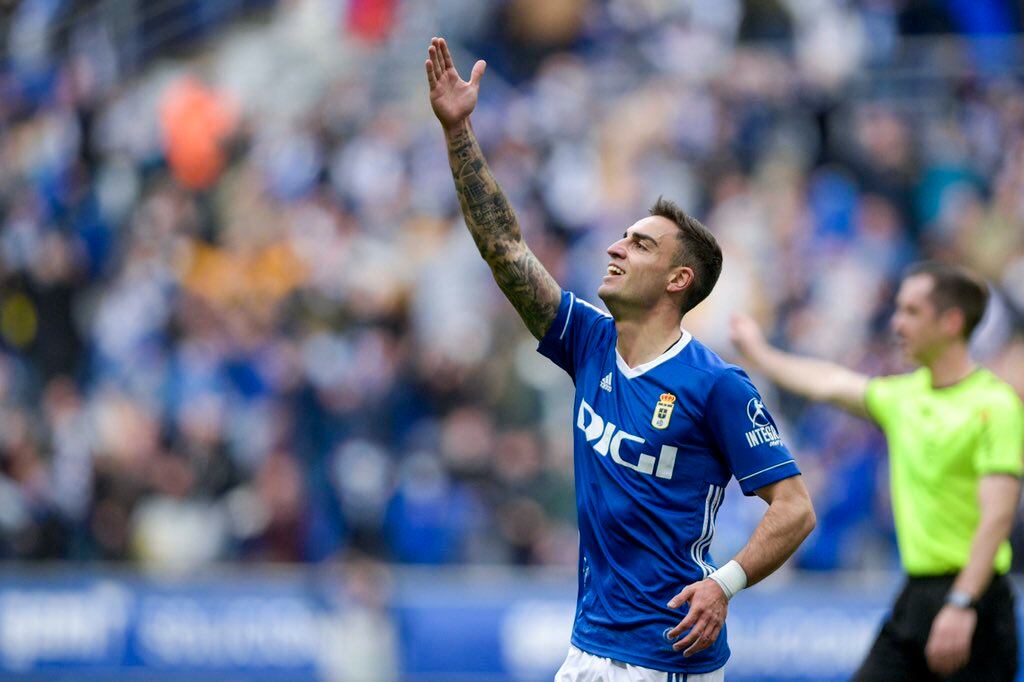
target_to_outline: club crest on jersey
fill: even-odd
[[[665,393],[660,395],[659,401],[656,406],[654,412],[651,422],[652,426],[657,429],[665,429],[668,427],[676,399],[676,397],[672,394]]]

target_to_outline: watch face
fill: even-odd
[[[959,591],[951,591],[946,598],[946,603],[950,604],[959,608],[972,608],[972,600],[969,594]]]

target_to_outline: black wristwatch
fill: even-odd
[[[959,590],[953,589],[945,596],[945,603],[963,609],[976,609],[976,604],[969,593],[963,590]]]

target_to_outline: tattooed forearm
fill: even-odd
[[[514,212],[490,170],[475,136],[468,124],[447,133],[449,159],[460,204],[469,230],[481,254],[489,265],[499,286],[516,309],[533,335],[539,339],[544,335],[556,315],[562,289],[525,244]]]
[[[493,248],[499,248],[502,242],[520,241],[522,237],[516,216],[487,165],[475,136],[467,124],[448,136],[449,159],[459,200],[469,229],[485,259],[489,259]]]
[[[498,285],[515,308],[531,333],[539,340],[543,337],[557,314],[561,293],[560,287],[533,253],[523,244],[521,248],[512,251],[502,257],[488,261]]]

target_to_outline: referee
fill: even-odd
[[[854,680],[1014,680],[1018,662],[1014,599],[1006,575],[1011,563],[1009,536],[1019,495],[1024,443],[1024,407],[1011,387],[970,360],[967,342],[982,316],[989,296],[985,283],[963,268],[927,261],[911,267],[898,290],[892,326],[905,353],[922,367],[909,374],[871,378],[831,363],[785,353],[769,345],[754,320],[742,315],[732,320],[732,340],[743,356],[782,388],[815,401],[826,401],[877,423],[885,433],[889,449],[892,504],[901,560],[909,578]]]

